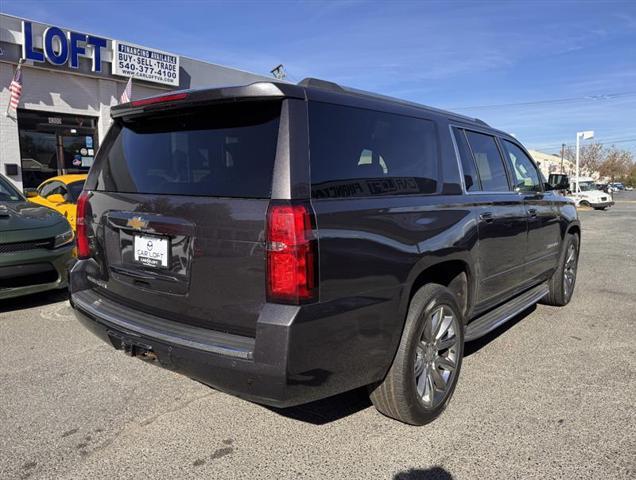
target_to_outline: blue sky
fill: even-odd
[[[55,0],[46,1],[2,0],[0,8],[3,12],[145,45],[195,58],[265,74],[278,63],[283,63],[292,81],[313,76],[478,117],[499,128],[515,134],[526,146],[556,153],[562,143],[573,143],[576,131],[595,129],[597,141],[631,150],[636,155],[636,1],[470,1],[382,2],[374,1],[246,2],[141,0],[103,1]]]

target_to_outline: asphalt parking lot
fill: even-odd
[[[220,393],[183,377],[123,355],[104,344],[81,327],[74,318],[63,293],[53,293],[0,302],[0,478],[216,478],[441,479],[583,478],[632,479],[636,474],[636,191],[615,194],[616,205],[607,211],[582,211],[583,239],[577,286],[572,303],[563,309],[538,305],[478,342],[469,343],[456,395],[444,415],[432,424],[420,428],[403,425],[378,414],[360,390],[289,411],[275,411]]]

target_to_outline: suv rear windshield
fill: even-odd
[[[155,194],[213,196],[251,198],[266,198],[270,196],[281,106],[280,102],[260,102],[225,104],[161,115],[138,117],[127,121],[117,120],[101,150],[93,172],[96,190],[113,192]]]

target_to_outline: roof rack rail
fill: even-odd
[[[303,87],[318,88],[328,90],[334,92],[360,96],[393,102],[398,104],[431,110],[450,117],[471,121],[490,128],[490,125],[480,119],[417,103],[381,94],[365,91],[350,87],[344,87],[334,82],[310,77],[306,77],[297,84]]]

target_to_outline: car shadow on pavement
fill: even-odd
[[[59,290],[53,290],[31,294],[29,295],[2,300],[0,300],[0,313],[15,311],[31,308],[39,307],[58,302],[64,301],[68,299],[68,292],[66,288]]]
[[[393,480],[453,480],[452,475],[442,467],[436,466],[428,469],[411,469],[407,471],[397,473],[393,478]]]
[[[321,425],[333,422],[371,407],[372,403],[369,398],[367,388],[363,387],[331,397],[295,407],[284,408],[264,407],[276,413],[289,418],[316,425]],[[466,343],[464,355],[468,356],[473,354],[513,327],[536,310],[536,306],[528,308],[488,334],[476,340]],[[395,479],[436,478],[446,479],[452,477],[436,476],[400,476]],[[419,470],[413,470],[410,472],[427,472]],[[407,471],[399,475],[407,475]]]
[[[264,407],[283,416],[304,422],[319,425],[327,424],[371,407],[372,405],[368,395],[366,387],[363,387],[331,397],[294,407],[284,408]]]

